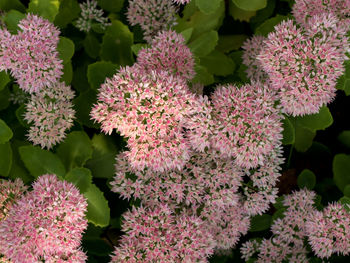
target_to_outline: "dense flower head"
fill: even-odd
[[[153,39],[150,48],[145,48],[140,50],[138,54],[137,63],[143,68],[147,71],[152,70],[162,70],[167,71],[177,76],[185,78],[186,80],[190,80],[194,77],[195,73],[194,68],[194,58],[189,48],[185,45],[185,41],[182,35],[178,34],[174,31],[170,30],[171,31],[162,31],[157,34]]]
[[[14,204],[15,204],[17,200],[19,200],[27,189],[28,188],[24,185],[22,180],[17,178],[15,181],[3,180],[2,178],[0,181],[0,221],[6,218],[6,216],[13,205]]]
[[[211,236],[206,230],[205,224],[197,217],[184,214],[180,215],[175,215],[165,204],[161,204],[153,209],[140,207],[124,213],[124,222],[121,229],[126,233],[122,238],[120,246],[115,248],[111,263],[137,263],[141,262],[148,263],[170,263],[193,262],[208,262],[206,257],[212,254],[215,243]]]
[[[66,135],[66,131],[72,127],[75,111],[73,108],[72,100],[74,96],[74,91],[68,86],[61,82],[41,90],[38,93],[32,94],[30,100],[27,102],[26,107],[25,120],[32,125],[28,133],[28,139],[33,142],[34,145],[39,145],[43,148],[50,148],[64,139]]]
[[[98,25],[104,30],[108,25],[109,27],[110,23],[108,23],[108,18],[103,16],[103,10],[97,8],[97,1],[93,0],[87,0],[86,2],[79,4],[81,9],[81,17],[76,21],[76,25],[75,25],[80,31],[89,32],[94,22],[99,24]]]
[[[213,149],[218,150],[223,156],[234,157],[237,165],[243,168],[254,168],[264,164],[268,156],[276,147],[280,145],[282,128],[280,110],[275,104],[275,97],[269,88],[259,83],[252,83],[239,87],[232,85],[221,86],[216,89],[212,96],[213,110],[213,117],[216,122],[216,127],[212,140]]]
[[[144,32],[144,38],[147,42],[151,42],[154,36],[160,31],[167,30],[174,24],[175,20],[175,15],[177,11],[177,7],[173,5],[172,0],[130,0],[127,15],[128,20],[131,25],[140,25],[140,26]]]
[[[14,262],[30,263],[43,261],[47,262],[85,262],[86,257],[79,249],[83,231],[87,228],[87,220],[84,218],[87,207],[87,203],[85,199],[74,185],[65,181],[59,181],[56,175],[45,174],[39,177],[33,184],[33,190],[27,193],[13,205],[6,219],[0,222],[0,253],[2,253],[10,260]],[[66,260],[70,258],[73,260]]]
[[[306,229],[309,242],[316,255],[322,258],[328,258],[334,253],[346,255],[350,255],[350,214],[341,203],[334,203],[329,205],[322,211],[315,211],[308,219],[306,225]]]
[[[254,35],[253,37],[248,39],[243,43],[242,47],[244,51],[242,56],[243,64],[247,66],[246,72],[248,77],[253,80],[262,82],[268,79],[268,75],[265,73],[259,60],[257,60],[257,57],[263,49],[264,45],[264,41],[266,40],[266,37],[258,35]]]
[[[270,82],[273,88],[278,92],[283,111],[294,116],[317,113],[322,106],[330,102],[335,96],[335,87],[337,78],[343,73],[344,69],[343,64],[345,57],[345,52],[349,46],[343,25],[332,14],[322,15],[310,19],[310,23],[306,29],[301,28],[295,25],[292,20],[284,21],[276,27],[274,32],[270,33],[258,58],[264,70],[269,76]],[[345,44],[345,48],[340,45]]]
[[[336,15],[338,19],[349,26],[350,24],[350,0],[326,0],[328,1],[322,0],[295,0],[295,4],[293,5],[293,9],[292,11],[295,18],[298,23],[303,24],[307,24],[309,18],[315,15],[318,15],[324,13],[328,13],[326,14],[332,13]]]
[[[26,17],[19,22],[18,26],[20,30],[17,35],[12,36],[14,42],[8,48],[10,48],[12,65],[9,67],[13,76],[17,81],[21,89],[30,93],[37,92],[47,86],[50,86],[54,84],[59,80],[63,73],[62,71],[63,67],[62,60],[58,57],[57,47],[59,39],[59,30],[51,23],[49,21],[35,15],[28,14]]]
[[[226,193],[226,197],[230,196],[229,200],[236,202],[238,198],[236,193],[241,183],[242,177],[242,172],[237,169],[232,160],[226,159],[220,159],[213,155],[202,153],[198,153],[194,154],[181,171],[157,172],[149,170],[138,171],[133,169],[127,161],[125,153],[120,153],[116,159],[116,175],[112,184],[112,191],[120,193],[122,197],[129,199],[132,197],[135,199],[140,199],[145,205],[152,206],[162,203],[167,203],[169,206],[174,207],[181,204],[192,205],[196,207],[205,202],[212,202],[220,206],[224,199],[224,197],[218,193]]]
[[[13,65],[13,51],[15,44],[14,36],[6,29],[1,29],[0,27],[0,71],[6,71],[11,69]]]
[[[180,171],[191,156],[188,142],[183,133],[183,126],[181,122],[185,116],[192,114],[197,109],[191,105],[196,105],[197,101],[196,96],[189,91],[185,81],[181,78],[176,77],[164,71],[154,71],[146,73],[136,65],[135,66],[123,68],[116,74],[111,79],[107,79],[105,83],[100,88],[98,96],[98,102],[93,108],[91,113],[92,119],[101,123],[102,131],[109,134],[115,129],[128,138],[128,146],[130,151],[127,154],[129,160],[134,169],[142,170],[146,167],[151,170],[160,172],[177,169]]]

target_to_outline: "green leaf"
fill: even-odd
[[[72,57],[74,53],[75,47],[73,41],[68,38],[64,37],[60,37],[58,44],[57,49],[59,53],[59,57],[63,60],[63,63],[67,63]]]
[[[288,18],[287,16],[277,15],[276,16],[269,19],[256,28],[255,33],[257,35],[267,36],[270,32],[274,31],[274,27],[280,23]]]
[[[55,17],[58,13],[60,5],[60,1],[58,0],[31,0],[29,4],[28,11],[28,12],[32,13],[37,14],[42,17],[47,19],[52,22],[54,21]]]
[[[217,44],[218,40],[218,34],[216,31],[212,30],[210,31],[205,33],[195,39],[188,44],[188,48],[189,47],[193,53],[193,54],[199,57],[203,57],[211,53],[214,49]]]
[[[60,8],[59,9],[58,13],[55,18],[54,23],[56,25],[62,28],[64,28],[71,22],[79,17],[81,11],[77,0],[61,0]]]
[[[345,130],[347,131],[343,131],[339,134],[338,139],[342,144],[349,148],[350,148],[350,130]]]
[[[294,125],[295,129],[295,141],[294,146],[296,150],[300,152],[304,152],[308,150],[311,146],[314,138],[316,136],[316,132],[309,129],[301,126],[297,123]]]
[[[92,158],[92,144],[90,139],[87,134],[83,131],[74,131],[67,135],[67,136],[63,143],[60,144],[57,150],[57,154],[61,159],[68,172],[73,168],[78,167],[82,167],[88,159]]]
[[[99,125],[93,122],[90,117],[91,108],[92,108],[94,103],[96,103],[97,98],[97,94],[96,90],[91,89],[87,89],[89,90],[80,93],[80,95],[73,100],[76,109],[76,113],[77,121],[82,124],[90,128],[97,128],[100,126]]]
[[[193,28],[189,28],[184,30],[180,33],[184,38],[185,40],[185,44],[189,43],[188,42],[191,38],[193,32]]]
[[[9,10],[14,9],[23,13],[27,10],[24,9],[26,9],[24,5],[22,4],[20,0],[1,0],[0,3],[0,10],[5,11],[11,11]]]
[[[199,9],[199,10],[205,14],[211,14],[213,13],[219,8],[222,1],[223,0],[195,0],[196,5]]]
[[[5,16],[4,20],[6,24],[7,29],[12,33],[16,34],[19,28],[18,25],[19,21],[25,18],[25,15],[22,13],[16,10],[10,10]]]
[[[33,181],[33,177],[30,175],[25,167],[23,162],[22,162],[18,151],[19,147],[29,145],[29,143],[27,142],[20,141],[14,140],[11,144],[12,151],[13,155],[12,162],[12,166],[10,171],[9,178],[13,180],[17,178],[20,178],[26,184],[30,183]]]
[[[44,174],[55,174],[58,176],[63,178],[66,172],[63,164],[59,157],[50,151],[44,150],[36,146],[30,146],[22,146],[18,149],[21,159],[32,176],[36,178]]]
[[[241,9],[247,11],[257,11],[257,10],[265,8],[267,4],[267,0],[232,0],[235,5]]]
[[[295,130],[292,123],[288,118],[289,117],[285,117],[283,121],[283,138],[282,142],[284,146],[285,145],[294,144],[295,140]]]
[[[110,62],[99,61],[88,66],[87,75],[91,88],[98,90],[103,83],[104,83],[106,78],[110,78],[111,77],[115,74],[117,73],[118,65],[114,64]]]
[[[85,198],[87,199],[88,205],[88,210],[86,216],[88,220],[88,222],[92,223],[97,226],[104,227],[109,225],[110,217],[110,209],[108,205],[108,203],[103,194],[103,193],[96,185],[92,184],[84,194]]]
[[[86,52],[89,56],[93,58],[97,58],[99,56],[100,48],[100,44],[97,38],[92,33],[88,33],[85,38],[83,42],[83,45]]]
[[[204,85],[209,85],[213,83],[214,83],[214,79],[213,75],[209,73],[207,69],[203,66],[199,65],[196,65],[195,68],[196,74],[192,81],[194,83],[200,83]]]
[[[98,0],[98,5],[105,10],[110,12],[115,13],[119,12],[122,8],[124,3],[124,0]]]
[[[92,159],[87,161],[86,166],[91,170],[94,177],[101,178],[108,178],[108,179],[113,177],[115,173],[115,169],[114,167],[117,150],[114,142],[112,138],[103,134],[95,134],[92,139],[93,152]]]
[[[69,182],[73,183],[80,191],[82,193],[86,192],[88,190],[92,183],[92,177],[91,172],[90,170],[85,168],[78,167],[73,169],[67,173],[64,179]]]
[[[336,185],[342,192],[344,192],[345,186],[349,184],[350,184],[350,156],[345,154],[336,154],[333,160],[333,178]]]
[[[131,47],[133,54],[137,56],[139,52],[141,49],[149,47],[148,46],[148,45],[144,43],[136,43],[138,44],[133,44]]]
[[[252,217],[251,222],[251,226],[249,230],[251,232],[256,232],[265,230],[269,228],[271,224],[272,219],[271,215],[265,214],[261,215],[259,215]]]
[[[0,110],[4,110],[5,109],[9,106],[10,102],[9,100],[10,92],[8,88],[8,87],[3,88],[5,89],[0,90]]]
[[[0,146],[0,175],[6,177],[9,175],[12,165],[12,151],[11,147],[10,142],[5,142],[7,143],[1,143]]]
[[[73,69],[71,61],[67,61],[69,62],[63,64],[63,74],[61,78],[61,81],[63,81],[67,84],[65,85],[70,85],[71,81],[72,83],[73,75]]]
[[[350,211],[350,198],[346,196],[344,196],[340,198],[339,201],[349,213]]]
[[[301,189],[306,187],[307,188],[310,190],[311,190],[315,187],[316,181],[316,177],[314,173],[310,170],[308,169],[304,169],[299,175],[297,179],[297,183],[299,188],[301,188]]]
[[[276,0],[268,0],[267,2],[267,6],[263,9],[261,9],[257,11],[255,16],[251,18],[250,23],[251,28],[255,30],[257,26],[258,26],[265,21],[270,17],[273,15],[276,5]]]
[[[128,27],[118,20],[112,21],[112,25],[108,27],[105,34],[103,38],[101,49],[101,57],[103,60],[110,61],[117,64],[121,66],[129,65],[133,65],[133,58],[131,48],[132,43],[133,45],[133,35],[130,31]]]
[[[2,144],[7,142],[12,138],[13,134],[12,130],[10,129],[4,121],[0,119],[0,144]]]
[[[235,65],[231,58],[230,58],[221,52],[216,50],[215,50],[206,56],[201,58],[201,65],[206,67],[209,73],[219,76],[225,76],[229,75],[233,73],[235,69]]]
[[[256,15],[256,11],[247,11],[240,8],[232,2],[230,0],[229,7],[229,12],[232,17],[236,20],[249,22],[251,18],[255,16]]]
[[[350,184],[349,184],[345,186],[344,191],[343,190],[344,196],[345,196],[350,198]]]
[[[312,131],[323,130],[330,126],[333,122],[333,118],[328,108],[329,107],[323,106],[318,113],[310,115],[306,115],[302,117],[296,117],[295,119],[298,124],[299,125],[306,128],[310,129]]]
[[[0,71],[0,90],[4,89],[9,82],[10,82],[10,78],[8,74],[4,71]]]
[[[222,52],[227,53],[232,51],[237,50],[242,46],[244,42],[248,37],[249,36],[245,35],[239,34],[241,35],[220,35],[219,37],[217,49]]]

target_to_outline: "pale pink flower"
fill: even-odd
[[[333,203],[325,207],[323,211],[316,211],[311,215],[309,217],[306,224],[306,230],[309,242],[313,250],[318,257],[324,258],[328,258],[335,253],[345,255],[349,255],[350,251],[350,213],[339,203]]]
[[[248,39],[243,43],[242,48],[244,51],[242,56],[243,64],[247,66],[246,72],[249,79],[262,82],[266,81],[268,79],[268,75],[265,73],[259,60],[257,60],[257,57],[263,49],[264,47],[264,42],[267,38],[259,35],[254,35],[252,38]]]
[[[93,23],[98,24],[101,28],[101,29],[105,30],[107,26],[112,25],[108,22],[108,18],[103,16],[103,10],[97,8],[97,1],[93,0],[87,0],[86,2],[82,3],[79,4],[81,9],[81,15],[76,22],[75,26],[81,31],[88,32],[90,31],[93,24]]]
[[[74,185],[65,181],[59,181],[56,175],[52,175],[46,174],[39,177],[33,184],[33,190],[27,193],[13,205],[6,219],[0,222],[0,253],[2,253],[10,260],[14,262],[31,263],[47,259],[50,262],[85,262],[86,257],[82,255],[79,249],[83,232],[87,226],[87,221],[85,218],[85,214],[87,207],[87,203],[85,199]],[[64,261],[68,258],[73,256],[78,261]],[[74,256],[72,254],[79,253]]]
[[[1,179],[0,182],[0,221],[6,218],[6,216],[13,205],[14,204],[20,199],[27,189],[27,186],[24,185],[22,180],[17,178],[15,181],[10,181]]]
[[[241,248],[240,249],[241,255],[242,253],[242,258],[246,261],[247,261],[252,257],[258,252],[260,247],[260,243],[256,240],[252,239],[254,240],[250,240],[242,244]]]
[[[310,20],[310,25],[305,29],[297,27],[292,20],[285,21],[275,27],[275,32],[270,33],[258,58],[264,70],[269,76],[271,86],[278,92],[283,111],[294,116],[317,113],[322,106],[330,102],[335,96],[337,78],[344,73],[343,63],[345,58],[345,52],[349,46],[343,25],[332,15],[319,15]],[[346,43],[345,47],[340,46]]]
[[[70,129],[73,125],[73,121],[75,112],[73,108],[72,100],[74,96],[74,91],[68,86],[61,82],[51,86],[47,87],[32,95],[26,106],[25,120],[32,125],[27,135],[29,140],[33,142],[34,145],[39,145],[43,148],[50,148],[63,140],[66,135],[66,131]]]
[[[13,36],[14,45],[10,45],[12,60],[12,64],[10,69],[13,76],[17,81],[21,89],[27,92],[31,93],[40,91],[44,87],[53,85],[59,80],[63,73],[62,71],[63,67],[62,60],[58,58],[57,46],[59,39],[59,31],[53,24],[46,20],[35,15],[28,14],[25,18],[20,21],[18,25],[20,29],[17,35]]]
[[[143,69],[147,71],[154,70],[162,70],[167,71],[173,75],[185,78],[186,80],[190,80],[194,77],[195,73],[194,68],[194,58],[189,48],[185,45],[185,41],[182,35],[178,34],[174,31],[162,31],[157,34],[152,40],[151,47],[141,49],[138,54],[137,62]]]
[[[15,46],[15,37],[6,29],[1,29],[0,27],[0,71],[6,71],[10,70],[13,66],[14,62],[13,53]]]
[[[212,254],[215,243],[211,236],[206,230],[206,225],[198,217],[185,215],[175,215],[164,203],[159,206],[152,209],[140,207],[124,213],[124,222],[121,229],[126,233],[122,238],[120,246],[115,248],[114,254],[111,263],[171,263],[194,262],[203,263],[208,262],[207,257]]]
[[[212,147],[224,156],[234,157],[237,165],[243,168],[254,168],[264,164],[266,160],[273,150],[281,144],[282,134],[281,136],[282,129],[280,109],[275,104],[276,98],[268,87],[258,83],[248,84],[239,88],[239,87],[232,85],[221,86],[216,89],[212,96],[213,112],[213,118],[216,122],[216,126],[212,140]]]
[[[337,16],[338,19],[345,23],[349,26],[350,22],[349,16],[350,16],[350,0],[326,0],[328,1],[322,0],[295,0],[295,5],[294,3],[292,12],[297,22],[301,24],[306,24],[309,18],[323,13],[328,13],[326,14],[332,13]]]
[[[100,88],[98,96],[98,102],[93,108],[91,114],[92,118],[102,124],[101,127],[103,132],[111,134],[114,128],[128,139],[129,152],[127,152],[127,156],[133,168],[141,170],[147,167],[152,170],[161,172],[176,169],[181,170],[191,155],[188,141],[184,135],[182,121],[184,117],[192,114],[197,109],[193,107],[197,102],[196,96],[189,91],[185,81],[181,78],[176,77],[164,71],[154,71],[146,73],[136,64],[135,66],[123,68],[116,74],[111,79],[107,79],[105,83]]]
[[[144,32],[144,39],[150,43],[156,34],[161,31],[170,29],[176,20],[175,15],[177,11],[177,7],[173,5],[172,0],[129,0],[129,5],[127,13],[127,17],[130,24],[134,26],[138,24]]]

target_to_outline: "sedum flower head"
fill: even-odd
[[[27,102],[26,107],[25,120],[32,125],[28,133],[28,139],[33,142],[34,145],[39,145],[43,148],[50,148],[64,139],[66,135],[66,130],[70,129],[73,125],[73,121],[75,112],[73,108],[72,100],[74,96],[73,90],[62,82],[61,82],[41,90],[38,93],[32,94],[30,100]]]
[[[0,28],[0,71],[5,71],[10,70],[13,66],[14,61],[13,60],[13,53],[15,46],[15,37],[6,29],[4,29]]]
[[[19,22],[18,26],[20,30],[17,35],[13,36],[14,45],[10,45],[11,58],[12,64],[10,68],[12,74],[22,90],[30,93],[37,92],[47,86],[52,86],[59,80],[63,73],[62,71],[63,67],[62,62],[58,57],[57,46],[59,39],[59,31],[53,24],[46,20],[35,15],[28,14],[26,17]]]
[[[195,76],[194,65],[194,59],[192,54],[189,48],[185,45],[185,41],[182,35],[178,34],[174,31],[162,31],[153,39],[150,48],[145,48],[140,50],[138,54],[137,63],[143,68],[147,71],[152,70],[162,70],[167,71],[171,73],[176,76],[184,78],[187,80],[191,80]]]
[[[140,25],[140,26],[144,32],[144,39],[150,43],[155,35],[160,31],[167,30],[174,24],[175,20],[175,16],[177,9],[173,4],[172,0],[130,0],[127,15],[128,20],[131,25]]]
[[[166,205],[162,204],[152,209],[140,207],[124,213],[124,222],[121,229],[127,234],[122,237],[120,246],[115,248],[111,263],[136,263],[140,262],[147,263],[170,263],[193,262],[208,262],[206,257],[212,254],[215,243],[210,235],[206,230],[204,224],[198,217],[183,215],[176,216]]]
[[[309,218],[306,224],[306,229],[309,243],[317,256],[323,258],[328,258],[335,253],[345,255],[350,255],[350,213],[339,203],[334,203],[329,205],[322,211],[315,211]]]
[[[234,157],[238,166],[245,168],[254,168],[264,164],[270,153],[279,145],[282,138],[281,132],[282,132],[281,116],[279,112],[279,108],[275,106],[275,97],[268,87],[263,86],[259,83],[253,83],[240,87],[229,85],[218,87],[212,96],[213,109],[213,113],[216,124],[212,141],[213,148],[218,151],[224,156]]]
[[[87,0],[86,2],[79,4],[81,9],[81,17],[76,21],[76,25],[75,25],[80,31],[89,32],[94,22],[98,24],[104,30],[108,25],[109,27],[110,23],[108,23],[108,18],[103,16],[103,10],[97,8],[97,1],[93,0]]]
[[[83,232],[87,226],[87,220],[84,218],[87,207],[87,203],[85,199],[74,185],[65,181],[59,181],[56,175],[45,174],[39,177],[33,184],[33,190],[25,194],[11,209],[6,219],[0,222],[0,253],[2,253],[10,260],[14,262],[30,263],[43,261],[48,262],[85,262],[86,258],[85,254],[79,249]]]
[[[273,88],[278,92],[283,111],[294,116],[317,113],[322,106],[330,102],[335,96],[335,87],[337,78],[343,73],[344,69],[343,64],[345,57],[345,52],[350,49],[347,41],[346,32],[343,25],[338,21],[336,17],[330,14],[324,14],[310,19],[310,24],[304,29],[296,26],[292,20],[285,21],[275,27],[275,31],[269,34],[263,49],[258,57],[264,70],[269,76],[270,82]]]
[[[105,83],[100,87],[98,98],[98,104],[95,105],[91,113],[92,118],[102,124],[101,127],[104,132],[109,134],[115,129],[120,132],[122,136],[128,137],[128,146],[130,151],[126,154],[133,168],[142,170],[146,167],[152,170],[161,172],[176,169],[181,170],[190,157],[190,151],[188,143],[183,133],[183,126],[181,123],[185,115],[189,115],[195,110],[191,105],[195,104],[196,99],[194,94],[191,94],[184,80],[173,76],[164,71],[154,71],[146,73],[137,66],[122,68],[119,73],[115,74],[112,79],[107,79]]]

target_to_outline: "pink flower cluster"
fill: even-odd
[[[80,247],[82,235],[87,226],[87,220],[84,218],[87,207],[87,203],[85,199],[74,185],[65,181],[61,181],[54,175],[47,174],[39,177],[33,184],[33,190],[25,193],[10,209],[5,220],[0,221],[0,253],[4,254],[10,261],[26,263],[41,262],[68,262],[72,263],[85,262],[87,258],[85,254]]]
[[[104,30],[108,25],[109,27],[110,23],[108,23],[108,18],[103,16],[103,10],[97,8],[97,1],[93,0],[87,0],[86,2],[79,4],[81,9],[81,16],[76,22],[75,26],[81,31],[88,32],[90,31],[94,21],[96,23]]]
[[[327,258],[336,253],[346,255],[350,254],[350,232],[349,228],[350,213],[339,203],[330,204],[321,211],[316,210],[314,201],[316,196],[315,192],[304,189],[289,195],[285,196],[283,204],[286,208],[282,217],[275,220],[271,227],[273,235],[270,239],[256,240],[245,242],[241,248],[242,257],[247,261],[251,258],[257,256],[258,258],[256,262],[274,262],[278,263],[287,261],[290,262],[308,262],[308,250],[304,242],[306,237],[314,253],[321,258]]]
[[[0,30],[0,70],[9,70],[18,83],[21,89],[30,93],[37,92],[47,86],[54,85],[60,78],[63,73],[62,71],[63,67],[62,62],[58,57],[57,46],[59,39],[59,30],[50,22],[35,15],[30,14],[20,21],[18,25],[20,29],[16,35],[12,35],[6,30]]]
[[[178,4],[183,4],[183,5],[188,3],[192,0],[174,0],[172,1]]]
[[[134,26],[139,24],[144,32],[144,38],[148,43],[152,42],[153,37],[159,32],[164,30],[168,30],[175,22],[175,15],[177,11],[177,7],[173,5],[172,0],[129,0],[129,6],[127,12],[127,17],[130,24]]]
[[[68,86],[61,82],[43,89],[38,92],[31,95],[31,99],[27,102],[26,107],[25,119],[31,126],[28,133],[28,140],[32,141],[34,145],[39,145],[43,148],[47,148],[49,149],[56,144],[62,141],[66,136],[65,131],[69,129],[73,126],[73,122],[75,111],[73,108],[72,100],[74,96],[74,91]]]
[[[140,207],[124,214],[124,223],[122,229],[126,234],[122,237],[121,246],[116,248],[111,263],[137,263],[141,262],[148,263],[158,263],[171,262],[175,263],[188,262],[208,263],[206,256],[213,254],[214,242],[210,235],[208,235],[205,224],[196,217],[184,215],[178,216],[174,214],[166,205],[161,205],[153,209]]]

